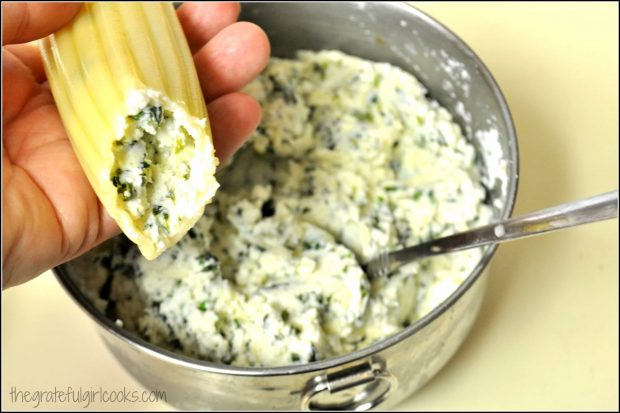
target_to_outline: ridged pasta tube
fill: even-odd
[[[41,41],[40,47],[48,80],[63,122],[78,159],[99,199],[127,236],[136,243],[146,258],[153,259],[179,240],[197,221],[218,187],[214,174],[217,165],[205,103],[190,50],[172,4],[168,3],[102,3],[85,4],[71,24]]]

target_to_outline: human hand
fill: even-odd
[[[121,231],[97,198],[78,162],[67,136],[48,86],[37,46],[28,42],[47,36],[68,23],[79,10],[80,4],[58,4],[2,3],[3,35],[2,65],[3,69],[2,158],[2,247],[3,289],[29,280],[47,269],[78,256]],[[238,91],[256,76],[267,64],[270,48],[266,35],[254,24],[236,21],[241,7],[235,3],[186,3],[177,12],[192,51],[208,108],[216,154],[221,161],[227,159],[255,129],[260,119],[260,107],[254,99]]]

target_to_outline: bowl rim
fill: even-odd
[[[124,329],[102,313],[83,295],[71,278],[64,263],[52,269],[59,282],[76,303],[105,331],[128,344],[136,350],[143,352],[162,361],[205,372],[238,376],[259,377],[312,373],[366,359],[384,350],[393,346],[420,331],[433,321],[438,318],[458,301],[478,279],[494,255],[498,245],[494,245],[487,248],[479,262],[469,275],[450,296],[428,313],[404,329],[393,335],[378,341],[367,347],[342,355],[308,363],[273,367],[241,367],[200,360],[159,347]],[[509,152],[513,159],[508,159],[508,177],[507,198],[500,219],[508,219],[513,211],[518,189],[519,177],[519,155],[516,129],[507,102],[496,81],[484,63],[477,55],[460,37],[434,18],[413,6],[402,2],[396,3],[388,2],[381,5],[394,8],[405,14],[413,14],[442,34],[475,62],[484,81],[491,90],[500,107],[502,119],[506,124]]]

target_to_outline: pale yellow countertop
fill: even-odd
[[[488,292],[479,318],[466,342],[449,364],[424,388],[400,405],[399,409],[430,410],[618,410],[618,222],[614,220],[501,246],[493,262]],[[618,188],[618,4],[454,4],[415,3],[463,38],[490,68],[506,96],[518,129],[521,158],[521,173],[516,214]],[[23,391],[62,388],[143,390],[106,351],[92,321],[72,302],[49,272],[34,281],[2,293],[2,409],[25,409],[33,404],[11,402],[11,387]],[[90,408],[123,410],[167,409],[164,403],[95,403]],[[43,403],[45,409],[82,409],[83,403]]]

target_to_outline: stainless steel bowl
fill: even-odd
[[[462,343],[475,319],[483,297],[488,274],[486,270],[495,249],[490,247],[467,280],[444,302],[427,315],[399,333],[362,350],[327,360],[300,365],[271,368],[241,368],[199,361],[161,349],[122,329],[94,308],[72,281],[65,266],[55,268],[57,277],[72,297],[97,323],[101,335],[108,347],[124,367],[147,388],[166,391],[169,403],[183,409],[351,409],[364,410],[381,404],[382,409],[393,406],[417,390],[439,371]],[[510,215],[516,195],[518,168],[518,151],[514,126],[505,101],[497,85],[484,65],[460,39],[436,21],[410,6],[394,3],[257,3],[244,5],[241,19],[255,22],[268,33],[274,56],[291,57],[299,49],[336,49],[371,60],[390,62],[416,75],[427,87],[430,95],[450,111],[479,151],[489,189],[488,199],[500,219]]]

